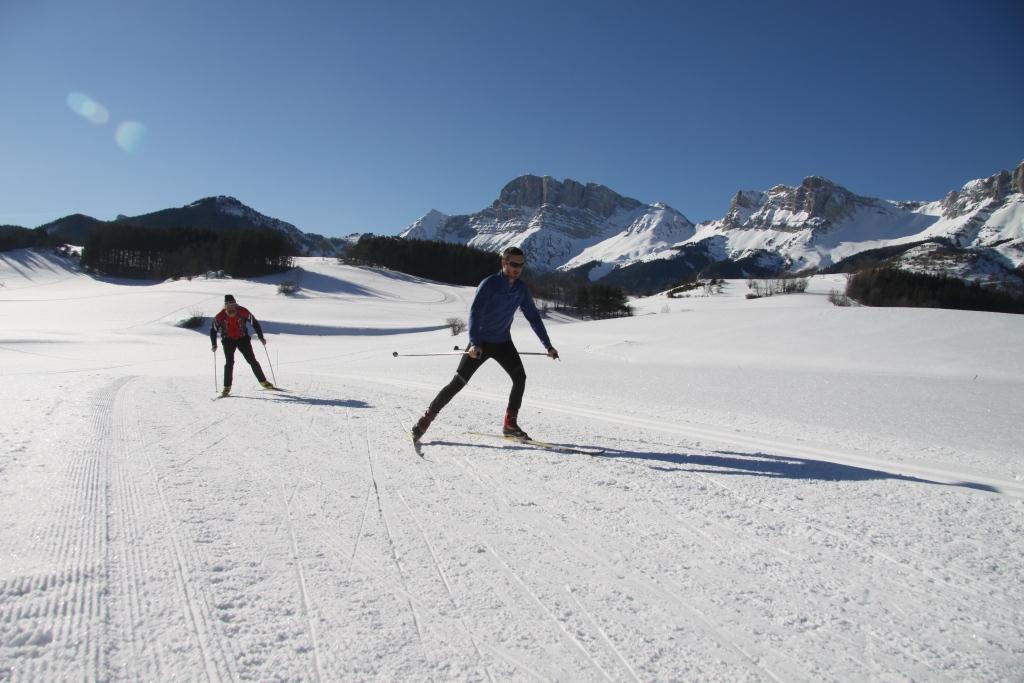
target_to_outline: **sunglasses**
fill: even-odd
[[[523,268],[525,265],[525,261],[521,262],[506,261],[506,263],[509,267],[514,268]]]

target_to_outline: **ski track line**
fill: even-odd
[[[365,526],[370,500],[370,495],[375,489],[375,482],[371,480],[367,483],[363,509],[349,558],[348,567],[346,574],[346,581],[350,578],[359,544],[362,537]],[[351,411],[346,410],[346,420],[349,428],[347,432],[351,447],[353,441],[352,434]],[[314,434],[319,435],[315,430]]]
[[[484,641],[478,641],[464,621],[461,620],[463,628],[474,645],[484,649],[514,668],[521,670],[538,680],[543,681],[550,681],[550,676],[543,675],[521,660],[505,651]],[[426,469],[442,503],[449,513],[449,520],[454,517],[453,512],[440,485],[438,478],[431,468]],[[482,668],[490,680],[495,681],[489,668],[481,662]],[[403,429],[404,425],[398,420]]]
[[[389,592],[408,601],[416,615],[426,610],[426,606],[406,588],[398,587],[397,583],[405,583],[405,576],[401,573],[402,567],[398,564],[399,574],[391,579],[382,575],[381,568],[369,566],[357,557],[358,542],[362,535],[369,506],[370,493],[375,490],[374,479],[369,479],[367,483],[362,515],[351,552],[347,554],[335,543],[329,540],[335,536],[314,519],[309,520],[312,525],[324,532],[324,540],[331,552],[348,566],[346,577],[347,582],[350,578],[352,569],[358,567],[363,575],[374,581],[382,583]],[[427,630],[456,657],[464,657],[464,652],[456,648],[446,634],[425,621],[420,625]],[[515,666],[530,670],[505,652],[484,645],[493,655]],[[477,643],[474,635],[462,619],[458,625],[476,649],[478,659],[482,656],[477,648]],[[351,411],[346,411],[350,429],[346,430],[352,446],[354,431],[351,427]],[[313,435],[322,441],[331,444],[323,436],[313,431]],[[489,671],[484,667],[489,679],[494,680]],[[382,474],[387,475],[383,469]]]
[[[126,506],[123,541],[141,580],[134,588],[136,595],[128,595],[135,604],[130,617],[142,626],[165,625],[164,605],[152,603],[152,596],[175,595],[179,601],[178,608],[192,625],[193,614],[201,628],[215,636],[215,651],[209,655],[216,667],[216,679],[225,675],[236,680],[239,674],[235,665],[238,655],[217,627],[207,588],[196,580],[192,588],[195,605],[181,588],[181,581],[193,582],[194,574],[182,577],[178,569],[185,560],[174,555],[174,541],[184,544],[175,525],[166,515],[164,506],[153,506],[153,499],[166,498],[164,491],[165,476],[157,473],[151,453],[155,447],[161,453],[172,453],[183,439],[166,442],[158,440],[139,445],[143,434],[163,432],[162,425],[147,421],[145,428],[139,418],[144,413],[149,419],[158,412],[146,412],[145,398],[139,398],[140,382],[136,381],[119,398],[115,413],[122,428],[117,442],[122,451],[125,472],[134,467],[150,486],[144,493],[140,485],[132,487],[135,495]],[[175,671],[183,665],[179,654],[168,652],[157,634],[139,634],[142,642],[133,646],[151,658],[152,673],[138,672],[136,676],[162,676],[167,671]],[[172,397],[174,404],[188,412],[194,391],[184,395],[171,379],[165,379],[149,393],[158,395],[162,407],[167,408],[167,397]],[[196,437],[215,426],[223,426],[223,421],[219,420],[191,432]],[[192,545],[192,567],[201,566],[202,562],[196,547]],[[198,456],[194,455],[185,461],[173,463],[179,473]],[[167,591],[147,584],[168,583]],[[201,654],[209,644],[202,643],[198,649]],[[197,631],[190,635],[198,640],[203,637]],[[200,451],[212,446],[199,445]],[[167,533],[174,526],[174,535]],[[177,414],[176,410],[165,414]],[[204,662],[204,670],[210,665]]]
[[[583,604],[581,600],[576,596],[575,591],[570,584],[565,584],[565,589],[579,609],[593,627],[600,635],[606,646],[623,667],[629,674],[633,681],[637,683],[641,683],[640,679],[630,664],[610,639],[607,634],[590,612]]]
[[[743,504],[746,508],[767,510],[791,529],[798,530],[805,527],[834,538],[840,542],[840,547],[835,548],[807,539],[807,543],[818,549],[818,555],[811,555],[810,549],[798,556],[776,545],[750,534],[744,534],[732,527],[712,519],[704,519],[705,524],[716,531],[719,537],[735,539],[753,552],[759,551],[775,556],[778,562],[793,569],[790,575],[799,573],[799,564],[808,561],[822,561],[821,552],[826,551],[833,555],[827,561],[837,563],[848,557],[839,554],[843,548],[859,550],[867,555],[893,563],[912,574],[922,576],[928,585],[941,582],[940,578],[913,566],[873,552],[871,547],[843,533],[816,524],[813,520],[780,511],[770,506],[752,502],[738,493],[712,481],[717,486],[727,495]],[[900,576],[879,574],[860,562],[846,564],[847,570],[852,566],[857,573],[865,578],[866,584],[877,587],[880,581],[892,585],[886,596],[903,591],[912,593],[919,597],[925,605],[936,596],[918,584],[911,583]],[[719,552],[726,552],[726,546],[714,540],[714,536],[699,529],[678,513],[666,511],[661,503],[648,495],[645,500],[659,515],[674,522],[703,539],[706,545],[713,545]],[[753,528],[764,519],[754,512],[746,528]],[[904,619],[908,619],[909,615],[890,600],[892,610]],[[683,538],[673,524],[663,527]],[[982,630],[978,624],[965,624],[966,629]],[[974,599],[991,599],[991,595],[970,595]],[[999,619],[1005,625],[1017,628],[1012,622]],[[651,540],[663,546],[664,542],[658,539]],[[697,473],[701,478],[708,479],[706,475]],[[987,638],[992,633],[980,633]]]
[[[181,516],[174,514],[159,473],[149,450],[144,450],[143,454],[153,486],[156,501],[164,523],[166,539],[170,541],[170,564],[173,569],[183,610],[192,628],[192,634],[200,653],[202,664],[206,678],[211,681],[239,676],[234,667],[234,658],[224,650],[224,637],[217,632],[216,620],[203,584],[193,577],[190,567],[200,567],[202,562],[194,545],[184,539],[178,520]],[[184,401],[179,393],[179,402]]]
[[[968,470],[958,470],[949,466],[932,466],[890,461],[858,454],[831,446],[810,446],[752,432],[742,433],[735,429],[678,420],[679,424],[655,419],[614,415],[594,409],[543,400],[527,399],[524,404],[560,413],[643,429],[652,429],[677,435],[732,446],[742,446],[758,453],[770,449],[776,453],[818,461],[825,461],[898,475],[919,477],[946,484],[975,484],[993,487],[1001,494],[1024,500],[1024,483]],[[333,375],[376,384],[383,384],[429,392],[437,388],[423,383],[386,377],[373,377],[358,375]],[[506,402],[506,397],[467,387],[462,393],[499,403]]]
[[[778,683],[782,681],[771,669],[730,636],[702,610],[662,585],[659,581],[649,576],[645,572],[631,568],[630,573],[634,576],[630,582],[637,590],[653,597],[656,605],[661,600],[668,600],[691,616],[710,639],[726,650],[730,650],[740,655],[740,661],[750,667],[753,673],[766,675]],[[616,573],[613,560],[605,556],[597,546],[581,546],[566,523],[560,520],[561,525],[567,527],[564,531],[557,529],[552,523],[532,518],[532,525],[561,540],[560,548],[574,548],[582,557],[588,557],[612,574]],[[486,489],[496,491],[503,489],[512,490],[510,485],[500,483],[488,475],[493,484],[488,485],[467,458],[463,457],[464,464],[455,463],[477,479]],[[504,503],[514,517],[525,518],[521,513],[515,513],[510,497],[506,495]],[[521,499],[530,501],[533,507],[548,512],[543,505],[520,494]],[[548,518],[557,519],[556,515],[548,514]]]
[[[802,571],[807,571],[807,566],[799,564],[806,559],[821,561],[820,556],[799,557],[760,539],[754,538],[748,541],[735,530],[720,523],[709,522],[710,526],[719,530],[721,537],[737,539],[737,543],[730,548],[740,548],[741,552],[730,553],[725,546],[713,540],[711,536],[687,522],[683,517],[664,512],[658,505],[648,500],[663,517],[676,519],[683,527],[702,539],[705,546],[714,546],[716,552],[726,560],[734,562],[734,555],[744,556],[743,549],[750,549],[751,553],[759,551],[774,555],[780,563],[790,568],[786,576],[798,575]],[[853,563],[858,573],[866,577],[868,584],[877,587],[880,582],[891,583],[898,587],[917,594],[925,603],[930,596],[921,588],[900,580],[873,572],[857,563]],[[885,591],[884,596],[888,605],[888,611],[898,613],[905,622],[910,616],[902,609],[891,609],[896,606],[888,597],[891,591]],[[839,652],[871,672],[878,674],[877,667],[871,667],[858,660],[851,652]],[[864,636],[869,640],[887,644],[886,635],[867,632]],[[770,576],[764,578],[778,584],[777,590],[784,593],[789,587],[784,580]],[[925,666],[933,676],[939,673],[909,653],[901,652],[910,659]],[[833,607],[843,608],[842,604],[834,604],[837,600],[836,596],[824,595],[825,600]],[[894,665],[890,673],[895,675],[905,671],[906,663]],[[850,643],[854,642],[848,638],[843,638],[831,623],[825,625],[834,632],[836,637]],[[716,577],[705,577],[704,583],[722,584],[723,579]],[[963,628],[978,630],[978,626],[974,624],[961,624]],[[828,546],[815,543],[814,547],[827,551],[832,551]],[[825,560],[830,570],[840,565],[831,564],[832,560]],[[681,538],[686,539],[670,526],[665,527]],[[650,540],[664,547],[665,542],[658,539]],[[878,606],[879,610],[886,611],[886,607]],[[886,623],[883,619],[872,623]],[[891,662],[899,661],[890,657]],[[863,613],[858,620],[863,621]],[[943,615],[936,615],[937,620]],[[830,576],[826,578],[842,578]]]
[[[891,463],[861,456],[851,456],[840,451],[801,446],[758,436],[742,436],[730,429],[699,426],[688,423],[681,427],[658,420],[636,417],[614,416],[594,410],[542,401],[531,400],[526,403],[543,407],[549,410],[644,429],[652,429],[729,445],[741,445],[762,453],[768,446],[779,453],[797,457],[801,455],[813,460],[827,459],[839,463],[898,474],[927,475],[948,480],[944,483],[962,483],[967,478],[947,469],[912,466],[918,472],[903,472],[903,463]],[[953,583],[935,573],[902,562],[819,521],[817,529],[841,539],[891,563],[921,573],[926,577],[967,593],[973,597],[989,601],[992,597]],[[1017,496],[1015,492],[1019,487],[1024,498],[1024,487],[1013,482],[988,478],[988,485],[1003,485],[1003,494]],[[383,382],[402,387],[423,388],[420,383],[388,379]],[[741,495],[715,479],[698,472],[690,472],[737,495]],[[972,583],[977,580],[973,577],[965,575],[950,567],[942,568]],[[477,391],[480,396],[497,401],[506,400]],[[917,557],[918,563],[935,565],[933,561]],[[1000,618],[1004,624],[1017,628],[1013,621]],[[1001,604],[996,610],[1002,611]]]
[[[515,570],[511,568],[489,543],[482,539],[477,539],[504,569],[523,591],[550,621],[555,623],[563,636],[583,655],[584,660],[600,673],[605,679],[612,681],[611,676],[607,673],[587,650],[585,646],[566,628],[564,623],[550,610]]]
[[[860,548],[865,552],[907,570],[961,591],[990,603],[997,598],[979,592],[967,586],[959,586],[931,571],[910,563],[935,567],[934,561],[916,556],[905,563],[819,521],[816,525],[812,522],[812,528],[835,537],[846,543]],[[653,428],[663,431],[690,436],[694,433],[690,425],[679,427],[658,420],[610,416],[598,411],[540,401],[527,401],[552,410],[640,428]],[[729,429],[706,427],[698,429],[701,438],[722,443],[743,442],[757,452],[763,452],[766,446],[778,447],[780,453],[791,453],[795,450],[800,450],[811,459],[819,460],[825,451],[783,443],[771,439],[763,441],[749,437],[736,438],[736,433]],[[387,378],[382,383],[425,390],[425,384]],[[1016,630],[1019,626],[1011,620],[997,615],[1005,610],[1003,604],[995,604],[995,619]],[[953,572],[972,585],[977,582],[975,577],[966,575],[952,567],[943,567],[942,571]],[[871,469],[878,469],[890,464],[870,459]],[[728,488],[716,480],[700,473],[693,472],[717,486]],[[482,396],[496,401],[505,399],[477,392]],[[858,465],[865,464],[860,456],[851,456]],[[350,378],[365,381],[377,381],[359,376]],[[836,451],[840,455],[836,459],[842,462],[846,456]],[[771,510],[785,519],[785,514],[777,510]],[[951,480],[959,481],[964,477],[950,476]],[[929,474],[935,468],[928,468]],[[895,470],[903,466],[897,465]]]
[[[806,527],[837,539],[843,547],[858,549],[868,555],[877,556],[925,579],[925,584],[944,583],[951,588],[957,588],[970,594],[973,599],[991,602],[994,598],[948,582],[934,572],[924,570],[909,563],[903,563],[876,551],[865,543],[823,524],[780,511],[772,507],[751,501],[707,475],[691,471],[699,477],[727,490],[727,494],[735,496],[746,508],[753,509],[758,505],[772,513],[790,528],[797,530]],[[784,565],[792,566],[801,559],[789,552],[749,534],[743,535],[735,529],[721,523],[708,522],[726,536],[738,539],[748,547],[757,548],[777,556]],[[895,594],[901,589],[917,595],[923,604],[927,604],[934,595],[918,584],[913,584],[900,577],[874,573],[857,563],[857,571],[868,578],[868,584],[888,583],[897,587]],[[965,629],[990,642],[1007,642],[1007,634],[997,633],[993,627],[969,622],[956,624],[960,628]],[[698,530],[679,515],[667,513],[647,495],[648,502],[663,516],[668,515],[721,550],[725,547],[714,541],[710,535]],[[994,619],[1011,628],[1015,633],[1020,631],[1018,625],[998,615],[1005,610],[1003,604],[992,604],[989,611]],[[841,551],[816,543],[817,547],[827,550],[831,556]],[[884,635],[870,634],[873,639],[883,643],[887,642]],[[921,564],[935,564],[931,561],[918,557],[917,562]],[[752,514],[752,524],[756,525],[759,519],[758,514]],[[960,574],[966,580],[974,584],[975,578]],[[653,540],[660,545],[665,545],[658,539]],[[669,526],[674,534],[679,532]],[[835,556],[838,561],[843,557]]]
[[[463,611],[455,598],[455,594],[450,583],[445,576],[432,544],[428,540],[424,531],[417,518],[415,513],[401,494],[399,493],[400,498],[413,517],[414,522],[419,530],[433,558],[436,569],[440,574],[446,590],[448,591],[453,604],[460,613],[460,619],[474,647],[477,648],[477,654],[479,655],[479,648],[481,647],[489,652],[498,656],[514,667],[523,671],[541,680],[548,680],[548,677],[543,676],[518,659],[482,641],[478,641],[469,628],[465,621],[465,619],[462,615]],[[450,505],[447,502],[441,490],[435,473],[429,468],[426,469],[429,474],[435,488],[444,506],[449,512],[451,517],[453,512]],[[396,409],[392,403],[388,407],[390,415],[398,425],[400,431],[406,431],[406,426],[395,413]],[[494,681],[494,677],[489,668],[484,665],[483,670],[489,680]],[[590,659],[590,655],[584,649],[584,654]],[[511,571],[507,564],[505,566],[507,572]],[[512,572],[513,581],[516,579],[514,572]],[[564,628],[559,624],[559,628],[564,632]],[[496,552],[487,546],[491,553]],[[603,671],[598,667],[597,668],[603,675]],[[553,614],[546,612],[553,618]],[[537,595],[533,596],[537,601]],[[530,590],[526,588],[527,593]],[[414,419],[411,415],[410,419]],[[567,634],[571,638],[571,634]],[[405,412],[409,415],[408,411]]]
[[[324,679],[321,652],[308,589],[295,531],[292,510],[292,501],[299,488],[299,483],[295,486],[290,497],[286,498],[284,486],[280,478],[276,478],[276,482],[285,507],[287,529],[289,533],[292,558],[294,562],[304,620],[310,637],[312,646],[315,680],[319,682]]]
[[[728,636],[699,610],[689,602],[672,593],[644,574],[633,571],[634,575],[641,577],[631,579],[631,584],[639,591],[655,598],[655,603],[661,600],[667,600],[677,605],[697,621],[708,638],[727,650],[733,651],[740,655],[740,661],[749,666],[756,672],[762,672],[777,680],[773,673],[760,664],[733,639]],[[581,556],[590,558],[611,573],[615,573],[612,561],[602,555],[598,555],[594,547],[581,547],[569,531],[561,532],[549,523],[536,519],[527,520],[522,514],[516,514],[510,496],[505,495],[504,505],[515,517],[552,537],[558,537],[562,541],[559,547],[564,549],[575,548]],[[486,490],[499,491],[503,488],[511,492],[512,487],[507,484],[503,485],[489,476],[493,483],[487,484],[474,466],[470,465],[468,458],[463,457],[464,465],[454,461],[456,465],[478,481]],[[531,506],[543,508],[540,504],[531,501]],[[520,495],[520,499],[527,500],[524,496]]]
[[[905,570],[922,576],[929,580],[938,581],[972,594],[972,597],[979,598],[989,601],[994,599],[990,596],[974,592],[969,589],[945,581],[933,572],[926,571],[912,564],[901,562],[876,550],[840,531],[828,527],[823,524],[815,525],[804,520],[809,527],[827,535],[831,535],[837,538],[849,547],[856,547],[869,554],[876,555],[887,561],[895,564]],[[790,564],[795,560],[792,554],[773,547],[757,539],[751,541],[765,548],[771,547],[771,551],[786,557]],[[901,655],[920,664],[933,674],[937,673],[924,661],[916,657],[911,652],[901,649]],[[973,631],[981,630],[981,638],[990,638],[991,634],[986,632],[991,630],[983,627],[962,622],[961,627]],[[787,519],[792,527],[795,517],[759,503],[754,503],[762,506],[776,514],[782,519]],[[899,579],[892,579],[893,583],[909,588],[916,594],[922,594],[922,589]],[[872,632],[867,634],[870,640],[876,640],[883,645],[888,642],[886,634],[877,634]],[[945,570],[958,574],[964,579],[974,583],[976,579],[948,567]],[[917,563],[934,566],[934,560],[924,560],[918,556]],[[1018,626],[1011,621],[997,618],[998,620],[1016,630]],[[699,473],[694,473],[712,482],[717,486],[725,486],[711,478]],[[750,501],[743,499],[744,504],[748,507],[752,505]],[[622,420],[628,423],[632,423],[637,421]],[[934,651],[933,654],[940,655],[940,651]],[[860,661],[855,658],[851,656],[852,661]],[[736,531],[731,531],[731,535],[735,535]],[[995,611],[1002,611],[997,607]],[[867,571],[863,567],[861,571]],[[556,405],[551,408],[557,409]],[[996,640],[1005,640],[1000,638]]]
[[[390,548],[392,560],[397,568],[402,582],[402,587],[405,593],[410,593],[407,574],[398,555],[390,524],[386,515],[380,487],[374,471],[373,455],[369,440],[368,434],[364,432],[365,448],[370,475],[377,502],[378,512],[386,533]],[[420,617],[411,599],[408,604],[421,646],[423,643],[423,634]]]
[[[831,527],[825,523],[808,517],[802,520],[797,520],[797,524],[802,523],[823,534],[830,535],[851,546],[859,548],[865,553],[921,576],[929,582],[939,583],[953,590],[962,592],[974,599],[990,603],[989,611],[995,619],[1014,629],[1020,629],[1020,625],[1009,617],[1004,617],[994,613],[1004,612],[1004,607],[995,596],[987,595],[967,586],[957,584],[942,576],[938,572],[943,570],[957,575],[973,584],[978,579],[961,573],[950,567],[936,567],[934,561],[917,555],[904,548],[903,552],[912,555],[911,559],[922,565],[931,565],[935,570],[915,566],[908,561],[902,561],[884,552],[880,551],[840,530]],[[697,472],[691,472],[712,485],[725,491],[733,498],[749,507],[757,507],[770,512],[782,519],[788,519],[792,524],[794,516],[761,501],[755,500],[710,476]]]
[[[713,477],[698,471],[688,470],[689,474],[705,480],[717,487],[727,491],[735,498],[749,507],[759,507],[770,511],[791,524],[804,524],[820,533],[832,536],[846,545],[860,549],[867,554],[878,558],[932,581],[944,584],[951,588],[968,593],[971,597],[985,601],[993,601],[994,597],[977,591],[965,585],[958,585],[936,574],[941,571],[956,575],[969,584],[976,584],[977,578],[949,566],[938,567],[933,560],[903,549],[909,556],[905,562],[872,547],[868,544],[853,537],[848,534],[812,517],[798,518],[794,515],[777,509],[764,503],[752,500]],[[893,580],[916,593],[922,593],[923,589],[903,581]],[[775,553],[786,552],[774,546],[758,541],[763,547]],[[1004,624],[1015,628],[1019,626],[1009,618],[996,618]],[[990,610],[997,612],[1004,611],[1002,603],[996,603]],[[911,563],[933,567],[932,571]],[[600,456],[615,459],[614,454]],[[688,524],[686,521],[676,515],[681,523]]]
[[[424,610],[425,606],[420,604],[419,598],[397,586],[400,581],[400,577],[385,576],[379,567],[371,566],[357,557],[350,557],[337,541],[333,541],[335,530],[329,529],[315,519],[311,519],[309,523],[316,529],[323,533],[324,548],[329,552],[343,565],[350,563],[356,567],[364,577],[380,584],[385,591],[399,598],[403,598],[419,606],[419,610]],[[423,625],[441,643],[449,649],[454,656],[460,656],[464,653],[452,645],[446,634],[438,630],[427,622]],[[471,633],[467,630],[466,637],[472,637]],[[372,488],[372,484],[368,484],[368,488]],[[345,582],[349,580],[347,576]]]
[[[499,565],[508,576],[518,583],[541,609],[543,613],[556,623],[560,632],[560,637],[565,637],[578,647],[583,648],[578,642],[543,604],[522,580],[501,558],[492,547],[483,540],[478,541],[487,549],[490,554],[497,559]],[[506,662],[541,680],[549,680],[551,676],[544,676],[525,663],[503,652],[497,650],[485,642],[480,641],[479,646],[498,656]],[[428,473],[441,501],[449,513],[449,518],[453,518],[453,512],[447,501],[436,474],[432,468],[427,468]],[[406,506],[413,515],[413,520],[431,551],[436,564],[439,562],[432,546],[427,539],[412,510],[406,501]],[[607,673],[592,659],[584,647],[582,651],[586,659],[608,679]],[[399,417],[395,414],[396,406],[390,406],[392,415],[402,431],[406,431],[406,426]],[[459,608],[454,599],[454,594],[446,577],[444,582],[457,609]],[[493,680],[490,670],[485,666],[483,671]],[[477,644],[476,638],[470,634],[475,646]],[[458,495],[465,497],[464,492]],[[437,571],[441,571],[439,563]],[[411,415],[409,419],[415,419]]]
[[[727,635],[704,614],[687,601],[670,592],[653,580],[657,592],[664,593],[703,623],[705,630],[711,638],[725,648],[734,650],[741,655],[744,661],[758,672],[766,674],[778,682],[778,677],[762,663]],[[580,648],[589,661],[607,677],[607,673],[600,668],[582,645],[566,630],[564,626],[543,604],[524,582],[485,540],[481,542],[510,575],[555,623],[562,634],[570,639],[573,644]],[[480,482],[484,489],[493,491],[501,490],[503,484],[496,481],[489,485],[481,479],[474,466],[470,464],[468,459],[463,458],[465,465],[454,463]],[[567,540],[563,547],[573,546],[593,557],[593,549],[587,550],[580,548],[570,533],[561,534],[547,523],[547,530]],[[514,512],[511,503],[506,499],[506,506],[514,517],[522,517]],[[609,567],[609,560],[598,558],[601,563]],[[641,573],[644,581],[653,581]],[[653,590],[647,586],[648,591]]]
[[[550,623],[554,623],[561,637],[582,654],[585,662],[595,669],[607,680],[612,680],[612,678],[588,651],[584,645],[567,629],[565,625],[543,602],[516,571],[512,568],[490,544],[481,537],[476,540],[482,545],[511,579],[516,583],[531,602],[537,607]],[[486,483],[476,476],[477,481],[486,487]],[[513,507],[506,503],[510,511]]]
[[[13,660],[24,667],[14,671],[31,680],[61,679],[83,675],[100,678],[106,671],[103,624],[108,620],[107,605],[102,599],[108,588],[106,535],[108,521],[106,487],[109,475],[109,459],[105,458],[103,446],[110,438],[108,416],[116,394],[128,379],[122,378],[92,393],[86,404],[90,414],[87,434],[79,438],[80,447],[68,452],[58,504],[54,508],[55,513],[39,536],[36,545],[53,559],[53,570],[29,578],[24,595],[29,596],[12,616],[15,623],[22,622],[32,633],[31,638],[18,637],[22,644],[41,648],[33,655],[26,649],[26,657],[17,657]]]
[[[409,514],[412,521],[429,552],[433,562],[434,568],[442,582],[451,603],[465,632],[470,635],[470,641],[476,653],[477,658],[489,680],[494,681],[493,677],[488,667],[483,662],[483,656],[476,638],[466,622],[464,610],[457,600],[451,584],[443,568],[437,553],[419,521],[418,517],[400,490],[395,493]],[[404,430],[404,426],[398,418],[393,407],[388,406],[388,412],[391,418],[398,422],[400,428]]]
[[[147,577],[151,576],[151,568],[146,561],[147,557],[139,546],[142,536],[138,527],[139,520],[143,518],[145,508],[142,498],[142,493],[130,475],[127,461],[133,450],[137,452],[138,448],[135,442],[142,432],[137,422],[128,417],[130,413],[125,407],[131,403],[132,395],[123,390],[113,409],[115,432],[113,441],[115,462],[121,463],[117,468],[118,478],[115,490],[119,493],[115,506],[122,522],[117,534],[120,563],[124,563],[121,572],[121,590],[124,614],[120,615],[121,640],[127,643],[128,652],[122,654],[122,671],[127,672],[136,667],[136,675],[144,676],[148,666],[151,670],[150,676],[161,672],[159,660],[149,651],[136,626],[145,622],[146,614],[143,598],[147,593]]]
[[[450,602],[458,615],[465,632],[470,635],[470,640],[479,661],[483,663],[483,657],[476,639],[465,620],[464,611],[456,599],[451,585],[445,573],[435,549],[418,521],[414,512],[399,490],[396,494],[406,508],[414,524],[430,553],[435,569],[445,588]],[[485,665],[484,670],[490,680],[495,680]]]

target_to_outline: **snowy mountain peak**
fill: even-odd
[[[986,178],[971,180],[964,184],[959,191],[954,190],[949,193],[943,202],[943,215],[948,218],[953,218],[964,215],[986,202],[1001,203],[1011,194],[1024,193],[1024,161],[1022,161],[1012,173],[1004,169]]]
[[[208,208],[219,209],[233,207],[238,207],[249,208],[239,200],[234,197],[225,195],[219,195],[202,198],[187,205],[185,208]]]
[[[634,210],[641,206],[640,201],[622,196],[603,185],[592,183],[583,184],[571,179],[566,179],[560,182],[549,176],[522,175],[506,184],[494,205],[501,205],[537,209],[545,205],[558,205],[564,207],[587,210],[603,218],[608,218],[619,209]]]
[[[858,196],[837,183],[821,176],[808,176],[796,187],[777,185],[765,192],[750,190],[741,190],[732,199],[729,211],[723,219],[709,223],[730,230],[753,230],[780,229],[792,232],[809,229],[819,232],[828,231],[834,223],[841,221],[854,213],[858,207],[872,203],[872,199]]]
[[[692,235],[695,226],[680,213],[663,203],[646,205],[635,199],[625,197],[598,183],[583,183],[570,179],[559,181],[551,177],[528,174],[514,179],[502,188],[497,199],[488,207],[474,214],[453,216],[431,211],[406,229],[400,236],[407,238],[428,239],[465,244],[485,250],[500,251],[509,246],[519,246],[528,252],[531,266],[543,270],[572,267],[597,260],[615,265],[642,258],[653,250],[663,249]]]
[[[416,239],[446,241],[441,236],[441,230],[450,217],[436,210],[432,209],[426,214],[411,225],[402,235],[404,238],[409,233],[414,233]]]

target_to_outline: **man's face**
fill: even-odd
[[[237,303],[226,303],[224,308],[226,313],[230,316],[237,315]]]
[[[525,257],[520,255],[512,255],[502,259],[502,271],[510,280],[514,281],[519,279],[525,266]]]

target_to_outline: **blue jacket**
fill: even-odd
[[[517,309],[520,309],[547,350],[552,347],[539,313],[525,283],[520,280],[511,282],[503,273],[499,272],[484,279],[479,285],[470,309],[469,322],[469,341],[472,346],[488,342],[502,342],[511,340],[510,328]]]

